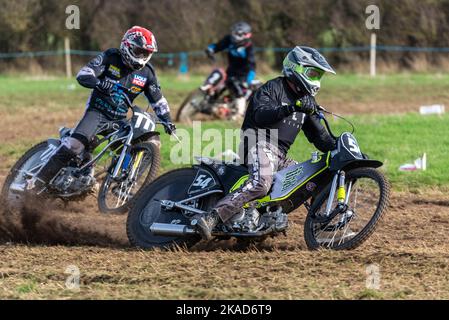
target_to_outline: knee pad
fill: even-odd
[[[71,137],[65,137],[62,141],[62,145],[64,146],[72,152],[77,155],[81,154],[85,149],[85,145],[79,140],[75,138]]]

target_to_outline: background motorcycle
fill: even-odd
[[[61,199],[65,202],[84,199],[87,195],[95,193],[95,188],[98,179],[103,178],[97,199],[100,211],[104,213],[124,213],[128,210],[131,200],[138,190],[156,178],[160,166],[159,133],[155,131],[157,123],[165,124],[157,121],[153,115],[132,104],[126,95],[122,95],[123,100],[132,111],[132,118],[108,123],[98,130],[97,135],[91,143],[90,147],[74,159],[53,178],[43,190],[27,190],[27,182],[34,177],[57,149],[64,137],[70,136],[72,130],[67,128],[60,128],[60,139],[50,139],[34,146],[29,150],[15,163],[5,181],[2,191],[2,199],[10,208],[19,209],[23,204],[25,197],[32,193],[38,193],[31,195],[47,199]],[[117,85],[117,89],[127,91],[127,88]],[[96,154],[92,159],[92,153],[96,149]],[[100,169],[95,175],[94,168]]]
[[[268,236],[275,236],[286,231],[288,226],[287,215],[303,204],[308,210],[304,228],[305,240],[309,249],[323,247],[331,249],[354,249],[364,242],[374,231],[379,220],[386,211],[389,201],[390,189],[388,181],[380,171],[375,170],[383,164],[375,160],[370,160],[362,153],[354,135],[346,132],[337,138],[338,146],[336,150],[323,154],[314,153],[312,159],[277,172],[269,195],[248,204],[229,222],[220,224],[211,232],[218,240],[231,238],[261,240]],[[242,185],[248,178],[248,171],[246,167],[226,163],[208,158],[198,158],[199,165],[172,171],[160,177],[142,190],[129,213],[127,221],[127,234],[132,245],[143,248],[168,247],[175,245],[192,246],[200,240],[192,215],[210,211],[220,198]],[[321,109],[320,115],[329,132],[333,135],[323,113],[325,109]]]
[[[181,105],[176,116],[176,121],[189,124],[194,120],[199,119],[205,116],[212,117],[212,119],[220,119],[224,120],[235,119],[239,117],[238,111],[235,102],[235,95],[228,89],[227,82],[233,82],[233,86],[239,86],[244,93],[246,99],[248,99],[254,91],[258,89],[262,84],[258,79],[247,85],[235,78],[227,79],[226,71],[222,68],[215,68],[208,77],[204,85],[190,93]],[[215,61],[214,57],[210,58]]]

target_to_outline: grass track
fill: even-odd
[[[395,189],[390,210],[382,224],[366,244],[352,252],[307,251],[303,240],[302,227],[305,213],[302,208],[291,215],[290,220],[293,224],[287,238],[281,237],[240,252],[232,241],[211,245],[199,245],[194,251],[144,252],[128,248],[124,227],[124,217],[98,214],[94,198],[46,213],[30,222],[28,240],[22,245],[6,243],[14,230],[0,218],[0,298],[19,299],[106,299],[168,299],[242,299],[449,299],[448,265],[449,201],[447,194],[449,182],[447,152],[449,146],[448,115],[423,117],[415,113],[420,104],[441,103],[449,105],[449,75],[401,75],[371,79],[364,76],[344,75],[326,79],[318,101],[335,112],[345,115],[357,126],[356,135],[364,152],[385,162],[384,167]],[[0,182],[13,163],[31,145],[56,133],[59,125],[74,125],[81,115],[88,91],[76,85],[73,80],[44,78],[38,79],[0,77]],[[192,76],[189,81],[179,80],[174,75],[161,78],[165,92],[174,109],[187,93],[201,82],[204,76]],[[396,171],[400,164],[413,160],[423,152],[428,154],[429,170],[425,172],[403,173]],[[81,291],[66,290],[65,283],[68,276],[65,271],[70,264],[80,268]],[[380,273],[380,290],[366,289],[366,268],[372,264],[378,265]],[[301,134],[290,155],[298,160],[305,160],[313,149]],[[163,134],[163,169],[168,170],[174,167],[168,160],[170,140]],[[205,123],[203,128],[239,128],[235,123]],[[343,121],[332,120],[336,133],[349,128]]]

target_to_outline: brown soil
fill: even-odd
[[[291,216],[292,225],[287,236],[268,240],[261,244],[244,249],[231,240],[210,244],[198,244],[191,252],[183,250],[146,252],[129,248],[124,229],[125,216],[105,216],[97,212],[94,198],[82,203],[72,204],[65,208],[55,206],[52,211],[29,214],[25,218],[2,216],[0,235],[2,242],[0,249],[2,260],[0,264],[0,298],[239,298],[310,299],[331,298],[343,299],[380,298],[449,298],[448,283],[449,262],[447,236],[449,229],[449,198],[444,194],[433,192],[420,195],[398,194],[393,196],[390,210],[370,240],[357,250],[348,252],[308,251],[303,239],[302,226],[305,212],[302,208]],[[70,265],[76,265],[81,271],[81,291],[71,291],[65,288],[65,268]],[[380,290],[368,290],[365,285],[367,279],[366,268],[372,264],[378,265],[380,273]]]

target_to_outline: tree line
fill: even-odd
[[[291,47],[298,44],[305,44],[316,47],[368,46],[371,31],[364,26],[368,15],[364,12],[368,5],[377,5],[380,10],[380,30],[376,31],[379,44],[419,47],[447,47],[449,43],[449,0],[278,0],[111,0],[0,0],[0,53],[53,50],[64,49],[64,37],[70,37],[72,49],[87,50],[103,50],[110,47],[117,47],[126,29],[134,25],[143,25],[155,33],[161,52],[177,52],[203,49],[207,44],[225,34],[234,22],[242,20],[249,22],[253,26],[254,40],[257,47]],[[383,61],[397,64],[402,68],[413,68],[417,55],[405,52],[397,54],[382,52],[379,58]],[[347,65],[366,59],[367,53],[331,53],[333,63]],[[65,25],[67,17],[66,8],[70,5],[77,5],[80,10],[80,30],[68,30]],[[425,59],[436,66],[446,59],[447,55],[425,54]],[[263,57],[272,66],[280,63],[281,55],[267,54]],[[20,63],[14,60],[8,63]]]

